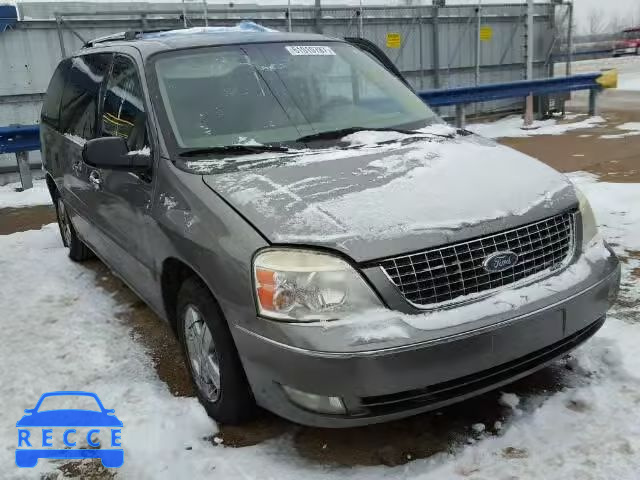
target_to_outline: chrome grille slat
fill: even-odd
[[[566,239],[560,239],[556,241],[551,243],[547,246],[542,246],[536,249],[521,253],[519,256],[522,258],[527,255],[534,254],[539,251],[552,246],[560,244],[560,246],[552,251],[564,250],[565,246],[564,243]],[[400,279],[413,275],[415,279],[417,275],[426,274],[430,273],[428,269],[426,269],[404,274],[399,274],[398,276]],[[435,276],[430,274],[430,280],[437,280],[441,278],[445,278],[449,277],[449,273],[439,274]],[[480,261],[480,265],[469,268],[462,269],[459,273],[467,273],[476,270],[482,265]],[[405,285],[409,285],[417,282],[407,282],[403,281],[402,283]],[[464,261],[460,263],[468,263],[471,261]],[[439,270],[446,267],[442,266]]]
[[[575,242],[575,215],[571,211],[520,227],[484,237],[385,260],[378,263],[408,301],[419,306],[427,306],[455,301],[459,297],[475,293],[479,293],[518,282],[547,269],[557,269],[567,262],[573,255]],[[515,252],[519,257],[517,264],[505,271],[489,273],[485,270],[483,264],[486,257],[492,253],[506,250]]]

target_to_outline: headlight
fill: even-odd
[[[592,209],[585,195],[576,187],[575,189],[578,198],[582,221],[582,245],[583,249],[589,244],[598,233],[597,225],[595,219]]]
[[[254,258],[254,282],[259,315],[272,319],[297,322],[308,322],[339,319],[359,311],[382,306],[378,298],[364,280],[348,263],[333,255],[305,250],[283,248],[264,250]]]

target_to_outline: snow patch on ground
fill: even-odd
[[[619,75],[618,90],[631,91],[640,91],[640,73],[626,73]]]
[[[633,183],[618,183],[598,182],[596,176],[585,172],[576,172],[567,176],[586,194],[594,211],[599,228],[603,236],[618,249],[618,253],[622,249],[640,251],[640,185]]]
[[[535,121],[531,129],[522,129],[523,125],[523,119],[519,116],[511,116],[494,122],[474,124],[469,125],[467,129],[479,135],[486,137],[495,139],[500,138],[521,138],[540,135],[561,135],[574,130],[593,128],[599,126],[607,121],[600,116],[590,117],[580,121],[567,123],[560,123],[555,119]]]
[[[70,261],[61,243],[57,225],[51,224],[38,231],[29,231],[0,237],[0,311],[2,315],[3,333],[0,337],[0,361],[3,367],[0,385],[0,423],[5,426],[0,432],[0,468],[3,478],[18,478],[37,475],[54,468],[50,461],[40,460],[36,469],[23,470],[15,467],[14,451],[16,444],[15,422],[22,416],[24,408],[32,408],[42,393],[57,390],[83,390],[97,393],[107,408],[115,408],[117,417],[124,423],[122,435],[125,457],[125,464],[117,473],[125,478],[202,478],[216,467],[215,459],[202,453],[211,446],[204,438],[216,432],[216,428],[195,398],[177,398],[171,395],[166,385],[157,378],[151,360],[140,345],[133,340],[130,327],[118,320],[118,314],[124,312],[126,307],[118,304],[111,295],[97,286],[94,271]]]
[[[620,130],[626,131],[626,133],[618,134],[614,134],[602,135],[598,138],[607,139],[618,139],[627,137],[640,135],[640,122],[628,122],[615,127]]]
[[[22,207],[51,204],[52,202],[45,180],[33,180],[33,188],[23,191],[15,191],[22,188],[21,182],[12,183],[0,186],[0,208],[18,207]]]

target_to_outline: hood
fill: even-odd
[[[336,249],[361,262],[428,248],[492,233],[541,219],[577,205],[577,200],[571,183],[562,175],[537,160],[504,146],[474,135],[437,138],[401,143],[317,152],[311,151],[273,161],[256,160],[254,167],[250,161],[238,171],[203,175],[204,182],[227,201],[271,242],[277,244],[315,245]]]

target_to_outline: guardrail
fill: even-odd
[[[456,105],[456,125],[461,128],[465,126],[465,105],[494,100],[513,98],[524,98],[531,94],[535,96],[582,90],[590,90],[589,113],[594,116],[597,112],[597,95],[604,88],[617,88],[617,70],[609,70],[604,72],[589,73],[570,76],[536,80],[494,84],[419,92],[418,94],[423,101],[433,107],[450,106]]]
[[[456,123],[458,127],[465,127],[465,106],[469,104],[495,100],[520,97],[524,98],[530,94],[537,95],[583,90],[590,90],[589,113],[594,116],[597,112],[596,103],[598,93],[605,88],[615,88],[617,84],[617,70],[610,70],[605,72],[590,73],[571,76],[529,81],[524,81],[418,92],[419,97],[432,107],[449,106],[456,105]],[[28,160],[28,151],[40,150],[39,125],[16,125],[7,127],[0,127],[0,153],[15,153],[17,161],[24,190],[32,187],[32,183]]]
[[[15,153],[23,189],[30,189],[33,185],[29,162],[29,151],[40,150],[39,125],[15,125],[6,127],[0,127],[0,154]]]

